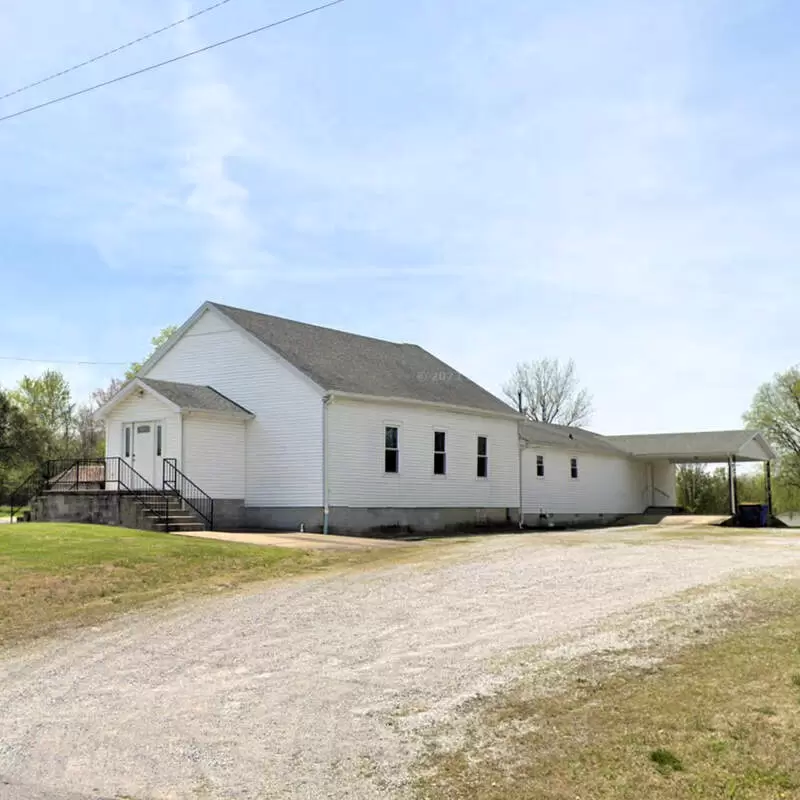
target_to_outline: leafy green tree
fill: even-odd
[[[0,469],[19,466],[35,459],[39,454],[45,433],[35,422],[13,403],[8,394],[0,389]]]
[[[126,380],[131,380],[138,374],[144,364],[178,329],[176,325],[171,325],[164,328],[155,336],[151,340],[152,348],[150,352],[142,362],[133,362],[125,374]]]
[[[792,485],[800,489],[800,368],[794,367],[786,371],[775,375],[772,381],[762,385],[757,391],[750,409],[743,417],[747,425],[762,430],[780,456],[779,472],[781,481],[787,485]]]
[[[20,381],[17,388],[10,393],[11,401],[29,420],[34,425],[46,433],[45,451],[48,456],[54,457],[66,448],[72,431],[74,406],[72,402],[69,384],[60,371],[48,370],[38,377],[25,376]]]
[[[730,507],[727,472],[725,468],[710,470],[703,464],[687,464],[678,466],[676,476],[677,504],[690,513],[701,514],[724,514],[728,512]]]
[[[7,497],[24,479],[33,466],[41,457],[47,439],[46,432],[41,428],[14,403],[6,392],[0,391],[0,503],[4,502]]]
[[[749,410],[743,417],[749,427],[762,430],[779,455],[775,478],[774,492],[777,510],[795,510],[800,508],[800,367],[796,366],[774,376],[772,380],[759,387]]]

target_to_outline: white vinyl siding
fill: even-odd
[[[246,423],[242,420],[207,414],[191,413],[184,418],[184,472],[204,491],[215,499],[244,499],[245,493]]]
[[[650,504],[663,507],[674,506],[677,504],[676,477],[676,467],[669,462],[663,461],[652,462],[651,468],[652,472],[653,492]]]
[[[181,449],[181,415],[156,396],[142,390],[141,394],[137,391],[118,404],[106,418],[106,457],[124,457],[123,424],[128,423],[150,422],[162,425],[162,458],[177,457],[180,467]],[[157,476],[156,486],[161,487],[160,457],[156,466]]]
[[[414,508],[435,507],[516,508],[518,503],[518,438],[516,421],[431,409],[410,405],[352,401],[335,397],[328,410],[329,466],[329,502],[330,506]],[[399,427],[399,473],[390,475],[385,472],[385,430],[387,426]],[[433,476],[433,446],[435,430],[446,431],[447,473],[441,476]],[[476,476],[477,435],[486,436],[490,462],[487,479]]]
[[[213,310],[207,310],[182,337],[146,374],[149,378],[209,385],[252,412],[256,417],[247,423],[246,452],[246,504],[250,506],[322,506],[322,393],[284,362],[244,334]],[[204,488],[188,470],[187,475]]]
[[[650,504],[645,464],[621,457],[607,456],[598,453],[569,451],[532,445],[523,451],[523,508],[525,514],[620,514],[639,513]],[[537,477],[537,455],[544,458],[544,477]],[[578,462],[578,479],[571,478],[571,461],[575,457]]]

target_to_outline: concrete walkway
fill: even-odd
[[[174,533],[178,535],[263,546],[272,546],[311,550],[357,550],[371,548],[389,548],[401,546],[408,546],[408,542],[389,540],[308,533],[230,533],[209,531]]]

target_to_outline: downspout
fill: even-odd
[[[519,495],[518,525],[520,530],[524,529],[523,494],[523,455],[524,447],[522,439],[518,441],[519,446],[518,449],[518,461]]]
[[[322,472],[323,516],[323,535],[329,534],[329,515],[328,492],[328,407],[333,397],[329,394],[323,397],[322,441],[323,450],[322,455]]]

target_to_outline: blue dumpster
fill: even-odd
[[[743,503],[738,505],[738,522],[740,526],[756,528],[769,526],[769,508],[767,504],[747,503]]]

